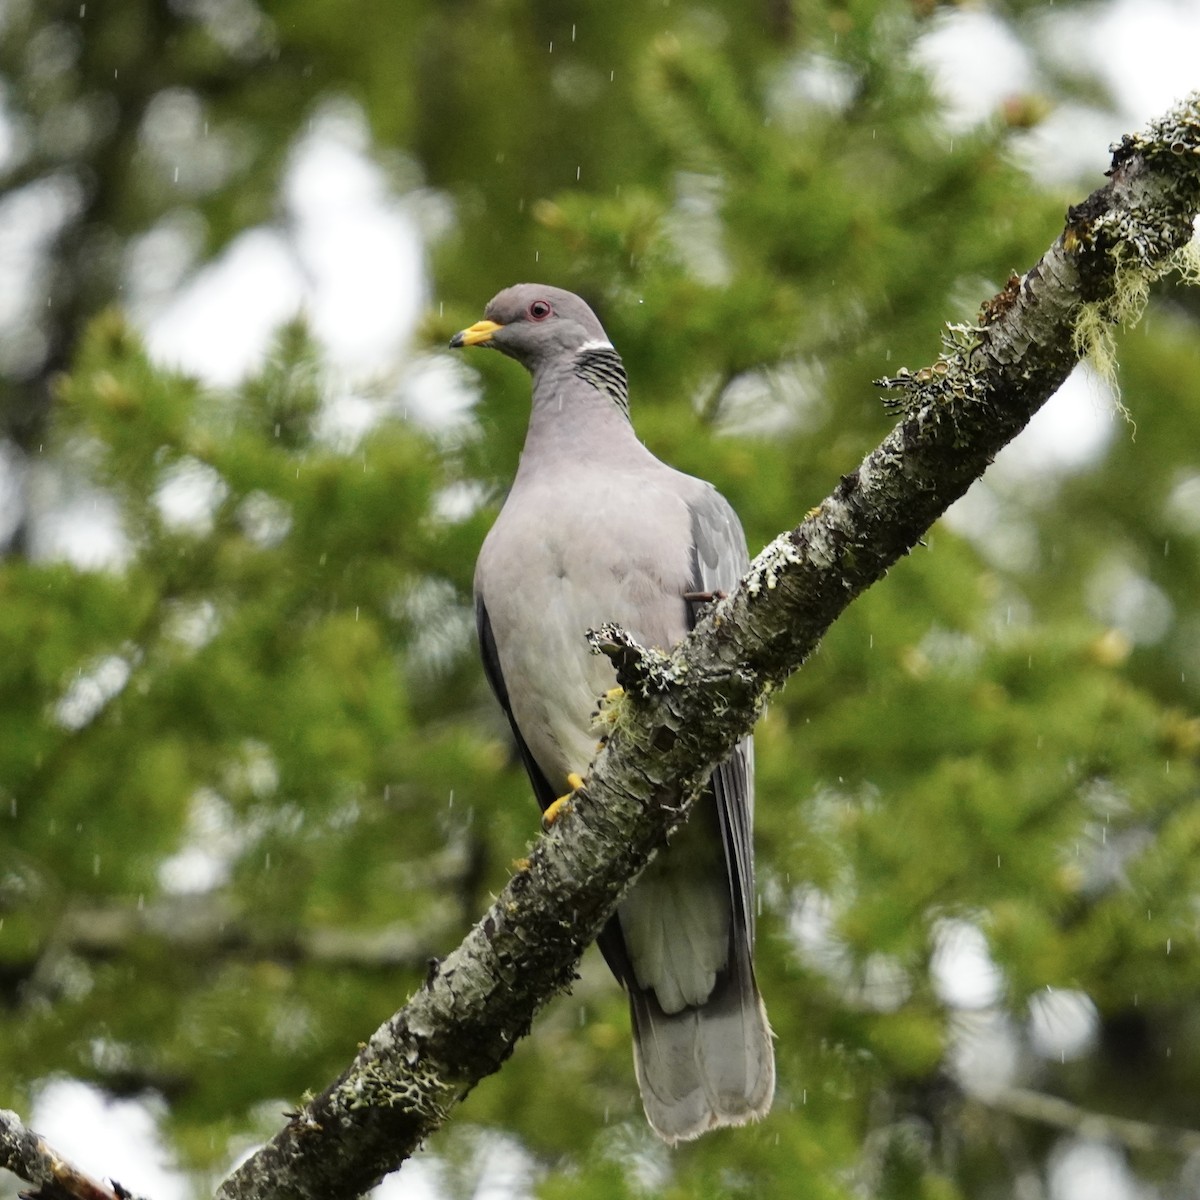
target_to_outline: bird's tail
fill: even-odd
[[[634,985],[629,986],[635,1069],[648,1122],[667,1143],[693,1139],[714,1128],[741,1124],[764,1117],[771,1105],[775,1083],[773,1044],[766,1011],[758,991],[747,945],[737,946],[729,969],[722,974],[705,1004],[665,1014],[653,992]]]

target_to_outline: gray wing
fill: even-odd
[[[729,759],[715,769],[712,780],[729,874],[731,901],[742,916],[752,945],[754,935],[755,909],[752,831],[754,785],[753,741],[749,737],[738,743]],[[730,592],[749,567],[749,555],[742,526],[729,503],[712,487],[708,485],[691,505],[693,548],[693,589],[699,593]],[[689,627],[693,627],[703,604],[689,604]]]
[[[477,631],[482,660],[486,677],[509,722],[521,760],[530,779],[538,803],[543,813],[556,797],[552,787],[536,763],[516,723],[512,710],[507,687],[502,671],[490,620],[481,594],[475,594],[475,608]]]
[[[759,1118],[769,1109],[774,1089],[772,1034],[754,976],[752,956],[755,911],[752,842],[753,768],[752,741],[748,737],[736,745],[729,759],[715,770],[709,787],[722,842],[731,907],[728,959],[705,1003],[665,1013],[654,990],[627,983],[633,1016],[635,1064],[647,1117],[658,1133],[670,1143],[695,1137],[707,1130]],[[740,524],[727,502],[709,486],[689,494],[692,523],[692,590],[699,592],[729,591],[744,573],[749,560]],[[707,799],[691,821],[711,818]],[[689,607],[689,625],[694,625],[701,602]]]

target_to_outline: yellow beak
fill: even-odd
[[[454,335],[449,344],[451,348],[478,345],[485,345],[491,341],[494,335],[503,326],[493,321],[485,319],[477,322],[468,328]]]

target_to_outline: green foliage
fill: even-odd
[[[723,0],[666,5],[324,2],[243,4],[248,25],[221,27],[214,6],[93,5],[9,4],[0,65],[28,127],[53,127],[61,103],[109,114],[68,150],[38,135],[9,191],[64,169],[90,181],[82,216],[58,245],[42,379],[55,395],[43,460],[111,496],[121,514],[125,561],[99,572],[13,554],[0,568],[0,1101],[26,1111],[44,1081],[66,1074],[117,1093],[163,1097],[162,1128],[183,1165],[217,1174],[307,1089],[320,1089],[453,943],[537,832],[535,809],[475,660],[469,596],[474,554],[519,456],[528,380],[496,355],[468,358],[478,398],[464,422],[427,429],[384,402],[361,440],[327,432],[341,390],[299,321],[280,330],[269,363],[237,388],[217,392],[154,364],[117,309],[122,247],[161,221],[198,217],[205,254],[277,211],[279,171],[313,111],[332,96],[357,102],[398,190],[426,184],[453,200],[454,229],[430,250],[442,315],[425,322],[429,347],[474,318],[499,286],[537,276],[586,293],[626,358],[638,431],[662,458],[716,482],[741,512],[753,548],[797,522],[889,427],[870,379],[934,358],[943,321],[961,321],[1058,234],[1065,204],[1015,165],[1021,130],[998,119],[952,137],[912,50],[936,6],[888,0],[806,0],[754,10]],[[1043,1171],[1057,1136],[967,1096],[959,1071],[973,1020],[994,1019],[1012,1032],[1012,1079],[1091,1109],[1175,1126],[1200,1125],[1195,898],[1200,891],[1200,610],[1200,356],[1195,310],[1158,284],[1143,328],[1116,337],[1121,393],[1134,418],[1085,469],[989,476],[990,527],[946,525],[848,612],[763,718],[758,735],[761,983],[778,1037],[780,1093],[768,1122],[667,1152],[644,1128],[635,1095],[623,998],[596,960],[433,1143],[447,1196],[471,1196],[498,1142],[521,1154],[539,1197],[877,1197],[934,1200],[1010,1195],[1019,1161]],[[985,937],[1001,983],[979,1013],[937,982],[948,931],[967,927]],[[223,150],[207,176],[188,138],[179,190],[154,147],[152,106],[183,95]],[[1034,1039],[1032,1013],[1048,989],[1085,993],[1098,1012],[1095,1036],[1061,1061]],[[1178,1185],[1178,1162],[1138,1155],[1133,1170]],[[23,413],[31,393],[13,370],[5,401]],[[1038,5],[1001,6],[1021,34]]]

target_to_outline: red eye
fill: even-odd
[[[539,321],[546,319],[552,312],[552,308],[549,302],[540,299],[534,301],[529,305],[528,314],[532,320]]]

